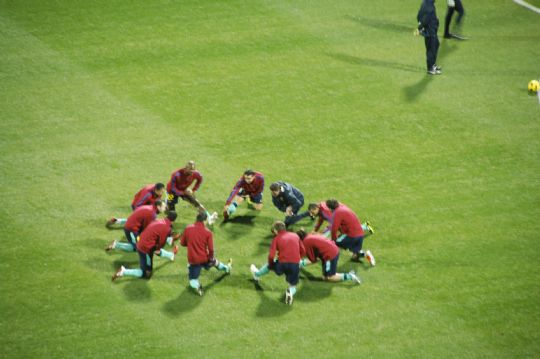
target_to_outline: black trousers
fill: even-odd
[[[446,36],[450,34],[449,30],[452,17],[455,11],[457,11],[458,15],[456,22],[459,25],[465,13],[464,10],[461,0],[455,0],[455,7],[448,7],[447,9],[447,13],[445,19],[445,28],[444,35]]]
[[[437,56],[439,47],[439,40],[437,34],[433,35],[424,37],[426,50],[427,70],[429,71],[436,63]]]

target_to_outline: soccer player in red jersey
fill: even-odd
[[[325,221],[328,223],[327,227],[322,232],[326,237],[330,237],[330,231],[332,223],[332,211],[327,207],[325,202],[321,202],[319,203],[310,203],[308,206],[308,211],[311,217],[318,220],[316,221],[313,231],[318,232],[322,225]],[[368,220],[365,224],[363,222],[361,225],[364,232],[364,238],[374,233],[374,230]]]
[[[191,160],[184,167],[179,169],[172,173],[170,181],[167,184],[167,202],[169,210],[175,210],[175,206],[178,202],[179,197],[190,203],[201,211],[206,211],[202,205],[195,197],[195,193],[199,188],[203,181],[203,178],[200,172],[196,170],[195,162]]]
[[[160,199],[165,191],[165,187],[163,183],[158,183],[154,184],[149,184],[144,187],[135,195],[131,205],[133,210],[143,205],[150,205],[155,204],[156,200]]]
[[[371,266],[375,266],[375,259],[370,250],[368,250],[364,253],[362,249],[364,234],[360,221],[355,213],[348,207],[334,199],[330,199],[326,201],[327,207],[332,211],[333,215],[331,229],[331,239],[336,242],[338,247],[349,250],[353,253],[352,260],[357,262],[361,257],[365,257]],[[338,230],[341,234],[338,238]]]
[[[237,182],[226,201],[223,212],[224,219],[227,220],[236,210],[239,205],[247,198],[248,200],[248,204],[251,204],[255,210],[262,211],[263,203],[264,177],[262,173],[247,169]]]
[[[157,183],[155,184],[150,184],[145,186],[136,193],[132,202],[131,206],[132,210],[136,210],[139,207],[145,205],[154,205],[156,201],[161,199],[162,196],[165,191],[165,187],[163,183]],[[127,218],[119,218],[113,217],[106,223],[106,227],[110,229],[115,225],[123,225],[127,222]]]
[[[286,231],[286,226],[284,222],[276,221],[272,227],[272,232],[275,236],[271,244],[268,257],[268,263],[264,265],[259,269],[252,263],[250,267],[254,280],[258,282],[261,277],[272,270],[279,276],[285,274],[288,285],[285,295],[285,304],[292,305],[294,296],[296,292],[296,286],[299,280],[300,259],[305,255],[305,248],[299,237],[296,233]]]
[[[141,234],[139,239],[137,242],[137,251],[139,255],[140,269],[129,269],[121,266],[112,277],[112,281],[113,281],[120,277],[127,276],[150,279],[152,274],[153,266],[153,257],[154,253],[161,255],[164,250],[162,248],[166,243],[168,238],[172,233],[172,226],[177,217],[176,211],[169,211],[166,218],[153,221]]]
[[[302,241],[305,248],[307,260],[303,259],[301,262],[301,267],[312,263],[316,263],[319,259],[321,260],[323,279],[330,282],[353,281],[360,285],[361,281],[354,271],[346,273],[337,273],[337,266],[339,258],[339,249],[334,242],[328,239],[324,235],[317,233],[306,233],[304,229],[301,229],[296,232]]]
[[[212,232],[205,227],[204,222],[207,218],[206,212],[200,212],[196,218],[196,222],[186,227],[180,238],[180,245],[187,248],[187,253],[189,273],[188,275],[190,287],[196,290],[199,295],[203,296],[203,288],[198,279],[202,268],[208,270],[213,267],[220,271],[230,274],[232,267],[232,259],[225,265],[214,257],[214,251],[213,236]]]
[[[106,252],[115,249],[119,249],[128,252],[136,252],[137,238],[144,229],[157,218],[157,214],[165,212],[166,208],[166,204],[160,200],[157,200],[154,205],[146,205],[138,207],[128,218],[124,226],[124,232],[128,243],[122,242],[115,240],[106,248]]]

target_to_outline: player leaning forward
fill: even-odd
[[[333,212],[331,231],[331,239],[336,242],[338,247],[351,251],[354,255],[350,258],[354,261],[359,261],[361,257],[365,257],[371,266],[375,266],[375,259],[370,250],[362,251],[364,236],[364,232],[360,221],[355,213],[348,207],[334,199],[330,199],[326,201],[326,205]],[[338,236],[338,232],[342,234]]]
[[[300,260],[305,254],[305,249],[299,237],[296,233],[286,231],[286,226],[284,222],[276,221],[272,227],[272,232],[275,236],[271,244],[268,257],[268,263],[263,265],[259,270],[253,263],[250,268],[255,281],[259,281],[260,277],[272,270],[279,276],[285,274],[288,285],[285,295],[285,304],[292,305],[294,296],[296,292],[296,286],[299,282]]]
[[[232,266],[232,259],[230,259],[227,265],[222,263],[214,257],[214,251],[213,236],[212,232],[205,227],[204,223],[207,218],[206,212],[200,212],[196,218],[196,222],[186,227],[180,239],[180,244],[187,248],[189,286],[196,290],[199,295],[203,296],[203,288],[198,279],[202,268],[208,270],[213,267],[220,271],[230,274]]]
[[[153,257],[154,253],[161,255],[162,249],[166,243],[168,237],[172,235],[172,226],[177,217],[176,212],[170,211],[165,219],[159,219],[152,222],[141,234],[136,246],[139,257],[140,267],[139,269],[128,269],[123,266],[111,277],[113,281],[120,277],[127,276],[149,279],[151,278],[153,267]]]

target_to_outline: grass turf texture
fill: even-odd
[[[537,98],[526,94],[528,80],[539,77],[538,15],[508,1],[466,3],[465,42],[442,42],[439,59],[445,74],[435,78],[426,76],[423,40],[411,37],[419,2],[225,1],[144,1],[0,1],[0,166],[1,230],[0,334],[3,357],[235,357],[318,356],[520,358],[540,356],[539,221],[539,108]],[[325,283],[311,279],[320,275],[319,264],[304,271],[293,308],[281,304],[285,283],[283,277],[265,276],[259,292],[250,281],[249,264],[265,262],[271,221],[283,217],[271,205],[268,189],[264,211],[241,222],[215,226],[217,257],[234,257],[234,275],[223,278],[215,270],[201,274],[207,292],[201,299],[188,290],[185,251],[181,250],[174,264],[156,258],[156,273],[150,281],[122,279],[112,284],[109,277],[120,264],[137,265],[136,254],[104,253],[102,249],[122,231],[106,231],[103,225],[110,215],[128,215],[131,197],[143,184],[167,180],[171,172],[193,158],[206,178],[198,198],[219,212],[231,187],[246,167],[263,171],[268,183],[281,178],[302,188],[309,202],[335,197],[353,207],[362,218],[370,218],[378,231],[364,243],[375,255],[379,264],[373,270],[348,261],[349,254],[341,253],[340,270],[356,269],[365,282],[361,286]],[[178,231],[193,221],[194,211],[181,203]],[[444,2],[438,2],[439,19],[444,20]]]

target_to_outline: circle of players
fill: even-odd
[[[108,229],[123,227],[127,242],[114,240],[105,251],[119,250],[139,253],[140,268],[131,269],[121,266],[112,277],[113,281],[125,276],[151,279],[154,254],[173,261],[179,247],[173,243],[178,240],[187,250],[189,286],[202,297],[204,291],[199,279],[201,270],[214,268],[227,274],[232,271],[232,258],[226,264],[218,260],[214,254],[213,234],[209,229],[218,219],[217,212],[210,213],[196,197],[196,193],[204,179],[193,161],[189,161],[185,166],[172,173],[171,178],[166,186],[162,183],[151,184],[144,187],[135,195],[131,205],[133,212],[128,218],[111,218],[106,225]],[[257,285],[263,276],[273,270],[278,276],[285,275],[288,286],[285,293],[285,303],[292,305],[301,268],[321,259],[323,280],[333,282],[350,281],[359,285],[361,281],[354,271],[338,274],[337,267],[341,248],[352,252],[351,260],[358,262],[364,257],[370,266],[375,266],[375,259],[370,250],[362,251],[364,237],[375,233],[369,222],[362,224],[355,213],[349,208],[335,199],[309,204],[307,211],[299,213],[304,204],[304,197],[300,190],[287,182],[280,181],[270,184],[273,205],[285,214],[285,220],[272,223],[271,231],[274,236],[269,251],[267,263],[258,268],[251,263],[250,270]],[[262,173],[247,169],[236,183],[225,202],[222,214],[223,222],[233,221],[238,207],[246,200],[249,209],[260,211],[263,206],[264,177]],[[190,203],[198,210],[195,223],[188,225],[181,234],[173,232],[173,224],[178,216],[175,210],[179,198]],[[306,217],[316,220],[313,231],[309,233],[303,228],[295,232],[286,229]],[[164,213],[165,218],[157,219],[159,213]],[[172,246],[172,251],[164,249],[165,245]],[[328,225],[320,231],[326,221]]]

